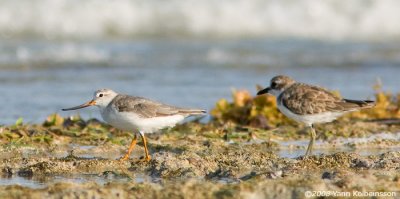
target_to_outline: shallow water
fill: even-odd
[[[55,175],[31,176],[27,177],[15,175],[8,177],[0,177],[0,186],[9,185],[18,185],[31,188],[37,189],[44,188],[52,184],[61,182],[68,183],[81,184],[89,182],[94,182],[100,185],[104,185],[109,182],[129,182],[131,181],[139,183],[139,182],[143,182],[150,177],[135,176],[135,179],[131,179],[127,177],[119,176],[111,174],[105,174],[101,175],[95,174],[76,174],[74,175]]]
[[[348,152],[359,154],[360,156],[364,156],[377,155],[389,152],[395,152],[400,150],[400,147],[386,148],[370,148],[356,149],[348,147],[344,147],[340,148],[318,148],[313,150],[313,155],[328,155],[337,153],[341,152],[345,152],[350,153]],[[297,158],[303,156],[304,156],[305,152],[306,152],[306,148],[304,149],[282,149],[277,152],[277,153],[280,157],[289,158]]]
[[[334,140],[326,141],[316,140],[314,146],[313,155],[319,155],[323,154],[327,155],[336,153],[341,152],[347,152],[356,153],[362,156],[376,155],[388,152],[396,151],[400,150],[400,146],[379,146],[368,144],[377,141],[392,141],[396,142],[400,141],[400,133],[379,133],[363,138],[335,138]],[[310,140],[291,140],[289,141],[282,141],[278,142],[280,147],[279,151],[276,153],[280,156],[286,158],[297,158],[304,155]]]

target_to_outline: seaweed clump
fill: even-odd
[[[0,127],[0,143],[12,146],[23,146],[35,144],[43,144],[52,145],[55,140],[58,144],[65,143],[76,142],[80,144],[96,145],[108,142],[121,145],[125,145],[131,136],[131,134],[116,129],[95,119],[91,119],[86,121],[78,116],[73,116],[65,118],[57,114],[50,114],[42,124],[28,124],[24,123],[22,118],[17,120],[14,125]]]

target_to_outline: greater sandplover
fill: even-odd
[[[202,115],[206,113],[206,110],[182,108],[168,105],[141,97],[119,94],[109,89],[100,89],[95,92],[92,100],[83,104],[72,108],[62,109],[64,111],[74,110],[84,108],[90,106],[95,106],[99,107],[102,118],[111,125],[119,129],[127,131],[138,131],[143,141],[145,152],[145,160],[149,161],[151,158],[148,151],[145,135],[145,133],[152,133],[167,127],[172,127],[186,118],[186,117],[194,115]],[[137,137],[135,132],[134,137],[126,154],[120,160],[125,160],[129,159],[130,155],[136,144]]]
[[[304,124],[311,129],[310,134],[310,141],[306,150],[305,157],[312,154],[313,145],[316,137],[316,133],[313,124],[330,122],[342,115],[348,112],[355,111],[365,108],[370,108],[375,105],[375,101],[363,100],[357,100],[343,99],[320,87],[297,82],[288,76],[279,75],[272,78],[270,82],[270,86],[258,92],[257,95],[265,94],[266,93],[274,95],[277,99],[278,109],[286,116],[296,121]]]

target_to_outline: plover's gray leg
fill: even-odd
[[[305,154],[305,157],[309,157],[307,156],[312,155],[313,146],[315,141],[316,135],[315,129],[314,129],[313,125],[311,125],[309,126],[310,130],[310,141]]]
[[[127,152],[124,156],[124,157],[119,160],[123,161],[128,160],[132,151],[134,148],[137,142],[137,136],[135,132],[134,137],[131,142],[130,146]]]
[[[145,133],[141,131],[139,132],[143,142],[145,151],[145,156],[144,160],[147,162],[151,160],[151,158],[148,151],[146,139],[144,134]]]

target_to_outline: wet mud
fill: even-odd
[[[1,126],[2,146],[0,150],[0,198],[192,198],[305,198],[307,191],[391,191],[400,191],[400,153],[398,149],[400,140],[400,126],[373,122],[339,122],[318,126],[318,140],[315,146],[315,155],[305,158],[303,156],[308,143],[307,131],[300,126],[285,126],[275,129],[265,130],[242,126],[220,126],[215,124],[189,123],[148,136],[149,148],[152,158],[149,162],[143,161],[144,149],[140,141],[128,161],[122,162],[118,160],[125,152],[133,135],[127,132],[122,132],[95,120],[89,121],[76,120],[57,124]]]

